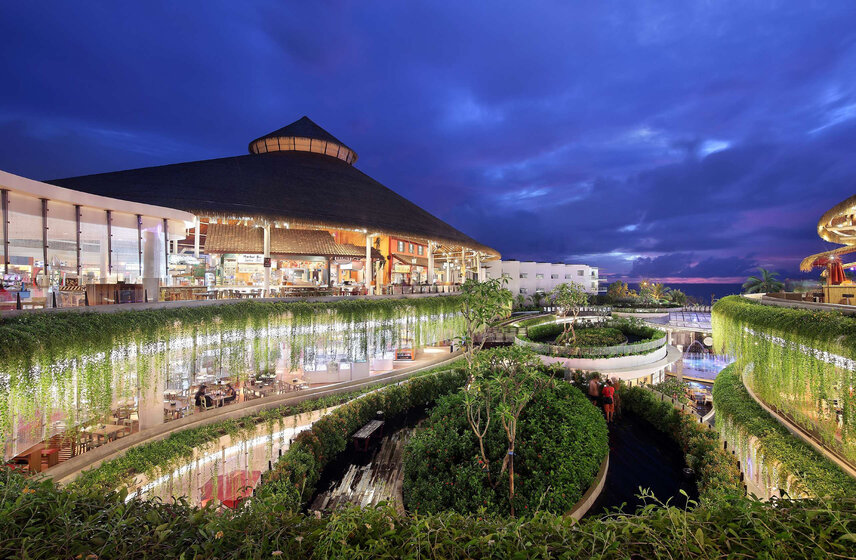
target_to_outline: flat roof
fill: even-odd
[[[37,198],[68,203],[87,207],[150,217],[164,218],[174,221],[182,222],[188,227],[192,227],[196,217],[191,213],[170,208],[87,193],[34,180],[0,170],[0,187],[15,192]]]

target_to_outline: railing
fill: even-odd
[[[612,314],[613,310],[612,306],[586,306],[579,308],[580,315],[595,316],[608,316]],[[556,313],[560,310],[555,306],[542,306],[541,308],[543,313]]]
[[[668,338],[664,336],[656,340],[638,343],[599,347],[584,347],[580,348],[560,346],[527,341],[517,337],[514,341],[515,345],[527,348],[544,355],[563,357],[606,357],[619,355],[640,354],[664,347]]]

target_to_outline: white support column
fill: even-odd
[[[477,278],[479,282],[483,282],[485,280],[484,275],[484,270],[481,265],[480,253],[476,252],[475,263],[477,274]]]
[[[148,301],[153,302],[159,301],[160,273],[158,263],[162,262],[159,255],[159,243],[157,232],[149,230],[143,230],[143,249],[142,270],[141,274]]]
[[[462,248],[461,255],[461,275],[460,282],[463,284],[466,280],[467,273],[466,256],[466,252],[465,248]]]
[[[371,258],[372,240],[372,236],[366,233],[366,252],[364,272],[364,281],[368,295],[373,295],[374,291],[374,287],[372,284],[372,267]]]
[[[194,220],[194,257],[199,259],[200,251],[200,220],[198,216]]]
[[[427,245],[427,283],[432,285],[435,281],[435,277],[434,252],[433,253],[434,246],[433,242],[429,241]]]
[[[270,248],[271,226],[269,222],[267,222],[264,227],[263,256],[265,260],[264,263],[264,283],[263,287],[264,291],[264,297],[268,297],[270,288],[270,274],[271,270],[270,265]]]

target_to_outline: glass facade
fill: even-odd
[[[4,252],[1,269],[4,289],[11,292],[21,292],[21,299],[47,296],[49,291],[75,291],[77,287],[95,283],[140,283],[143,277],[146,240],[151,242],[152,257],[149,277],[162,280],[166,278],[164,235],[164,219],[76,204],[66,194],[64,200],[42,198],[37,194],[3,188],[2,195],[7,203],[2,206],[6,228],[0,228],[5,233],[0,247]],[[185,223],[171,221],[175,228],[173,238],[186,236]]]

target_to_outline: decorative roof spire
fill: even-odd
[[[322,154],[340,159],[350,164],[354,163],[357,159],[357,154],[328,132],[319,126],[307,117],[303,116],[298,120],[284,127],[256,139],[249,144],[249,153],[258,154],[281,151],[302,151]]]

